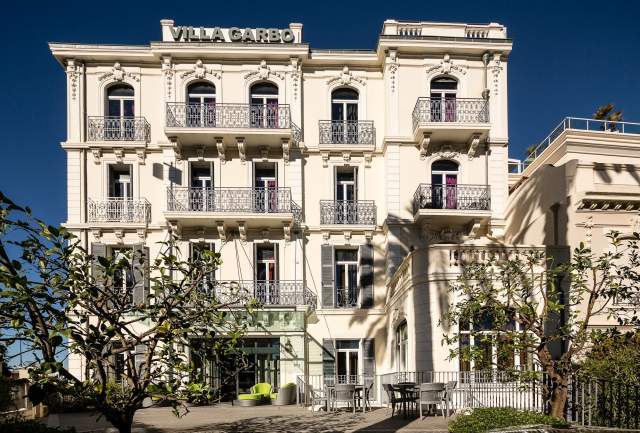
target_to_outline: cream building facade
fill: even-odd
[[[464,259],[488,253],[496,243],[505,246],[508,194],[508,141],[507,71],[512,44],[503,25],[385,21],[374,50],[318,50],[303,42],[303,25],[294,23],[285,29],[192,28],[161,20],[162,41],[136,46],[51,43],[50,49],[67,74],[67,139],[61,144],[67,155],[68,228],[96,255],[113,255],[125,248],[146,248],[152,258],[158,251],[158,243],[177,233],[183,254],[190,254],[194,244],[206,244],[222,254],[223,264],[214,281],[240,281],[265,305],[259,314],[264,328],[248,333],[244,349],[252,361],[251,368],[237,377],[228,394],[241,392],[260,380],[277,386],[298,379],[370,376],[399,371],[454,371],[460,368],[441,344],[440,316],[448,302],[446,284],[457,276]],[[203,360],[203,368],[212,381],[219,380],[221,361]],[[72,354],[70,364],[78,376],[86,375],[82,358]],[[145,287],[134,286],[133,297],[144,297]],[[530,241],[514,237],[514,245]]]

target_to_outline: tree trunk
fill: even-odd
[[[567,378],[561,375],[556,375],[555,387],[553,390],[551,397],[551,406],[550,415],[555,417],[564,419],[565,415],[565,408],[568,396],[568,382]]]

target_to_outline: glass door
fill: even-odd
[[[457,209],[458,205],[457,200],[457,173],[433,172],[432,175],[432,200],[433,208],[446,209]]]
[[[109,197],[110,199],[107,208],[107,214],[106,216],[109,221],[118,221],[122,222],[133,221],[135,216],[133,203],[131,166],[127,165],[111,165],[109,168]]]
[[[278,294],[276,281],[277,277],[277,264],[275,248],[275,244],[265,244],[256,246],[255,289],[254,296],[261,302],[267,305],[278,305]]]
[[[212,84],[205,82],[197,82],[188,87],[186,114],[185,119],[187,127],[215,127],[216,123],[215,103],[216,101],[215,88]]]
[[[261,82],[252,86],[250,98],[250,126],[254,128],[279,128],[278,89],[273,83],[265,82]]]
[[[351,308],[357,307],[359,301],[357,280],[358,268],[358,251],[354,249],[337,249],[335,252],[335,261],[336,307]]]
[[[336,340],[336,370],[338,383],[359,383],[359,340]]]
[[[105,138],[108,140],[123,140],[130,141],[135,139],[134,102],[134,90],[131,86],[122,84],[110,87],[107,92],[107,114],[108,118],[105,121]]]
[[[210,165],[205,166],[193,164],[191,166],[191,178],[189,196],[189,209],[193,211],[214,211],[213,204],[212,175],[212,171]]]
[[[344,143],[349,144],[358,143],[358,133],[357,128],[358,122],[358,102],[351,100],[334,99],[332,102],[332,142],[339,144]]]
[[[278,193],[275,164],[271,164],[268,166],[257,167],[255,170],[255,190],[255,198],[254,203],[255,211],[259,213],[275,213],[279,211],[278,200]]]
[[[357,216],[355,210],[355,202],[357,199],[356,176],[356,167],[349,167],[346,169],[338,169],[336,172],[336,188],[335,195],[336,205],[334,214],[335,224],[349,224],[357,222]]]

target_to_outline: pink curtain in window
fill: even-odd
[[[457,176],[453,175],[446,175],[446,209],[457,209]]]

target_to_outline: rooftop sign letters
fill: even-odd
[[[268,28],[239,28],[235,27],[227,28],[223,28],[217,27],[211,28],[184,26],[176,26],[170,25],[168,29],[170,33],[171,40],[175,42],[234,42],[267,43],[273,44],[282,43],[294,43],[296,38],[294,32],[289,28],[284,29]],[[163,40],[167,40],[165,36]]]

